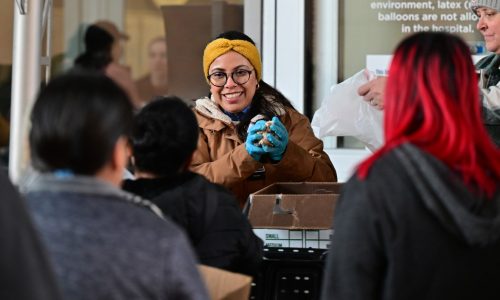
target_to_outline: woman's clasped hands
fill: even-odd
[[[277,116],[273,117],[271,122],[260,120],[254,124],[249,126],[247,138],[245,143],[246,149],[250,156],[259,162],[266,153],[272,161],[276,162],[282,159],[288,143],[288,132],[284,125],[281,122]]]

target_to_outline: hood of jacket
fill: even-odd
[[[161,213],[160,209],[148,200],[142,198],[134,194],[123,191],[108,183],[91,176],[76,175],[62,178],[50,173],[39,173],[34,171],[27,174],[20,182],[20,189],[23,193],[40,192],[63,193],[74,193],[83,194],[91,196],[108,196],[141,206],[149,209],[158,216],[163,218],[163,214]]]
[[[396,156],[403,165],[413,180],[413,184],[423,200],[424,204],[447,230],[470,245],[485,246],[497,241],[500,237],[500,193],[498,189],[493,197],[489,199],[479,196],[466,187],[460,177],[440,161],[431,155],[424,152],[411,144],[405,144],[394,150]]]

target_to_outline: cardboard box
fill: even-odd
[[[333,219],[335,206],[339,196],[342,183],[303,182],[297,183],[275,183],[251,195],[248,213],[249,219],[257,236],[261,237],[266,247],[282,247],[305,248],[328,249],[331,240]]]
[[[211,300],[234,300],[249,299],[252,279],[252,277],[243,274],[235,273],[212,267],[203,265],[198,265],[198,267],[209,293]]]

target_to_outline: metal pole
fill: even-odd
[[[42,63],[45,67],[45,74],[44,83],[46,84],[49,82],[51,74],[52,54],[52,0],[45,0],[45,5],[44,3],[42,21],[43,22],[42,29],[42,36],[41,43],[43,43],[43,38],[44,34],[46,37],[45,42],[46,40],[45,49],[45,54],[42,58]]]
[[[42,12],[42,1],[38,0],[22,1],[24,0],[16,0],[17,4],[14,9],[13,65],[12,76],[11,121],[11,128],[9,154],[9,175],[13,182],[18,182],[21,172],[26,168],[28,159],[28,149],[27,136],[30,110],[33,102],[39,89],[41,72],[40,65],[41,52]]]

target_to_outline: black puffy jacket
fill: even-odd
[[[154,202],[162,211],[166,215],[179,225],[184,228],[201,263],[207,265],[231,271],[252,275],[257,274],[262,257],[263,242],[253,233],[251,226],[245,216],[241,213],[236,198],[223,187],[210,182],[200,175],[190,172],[177,175],[173,178],[166,178],[126,180],[122,188]]]

